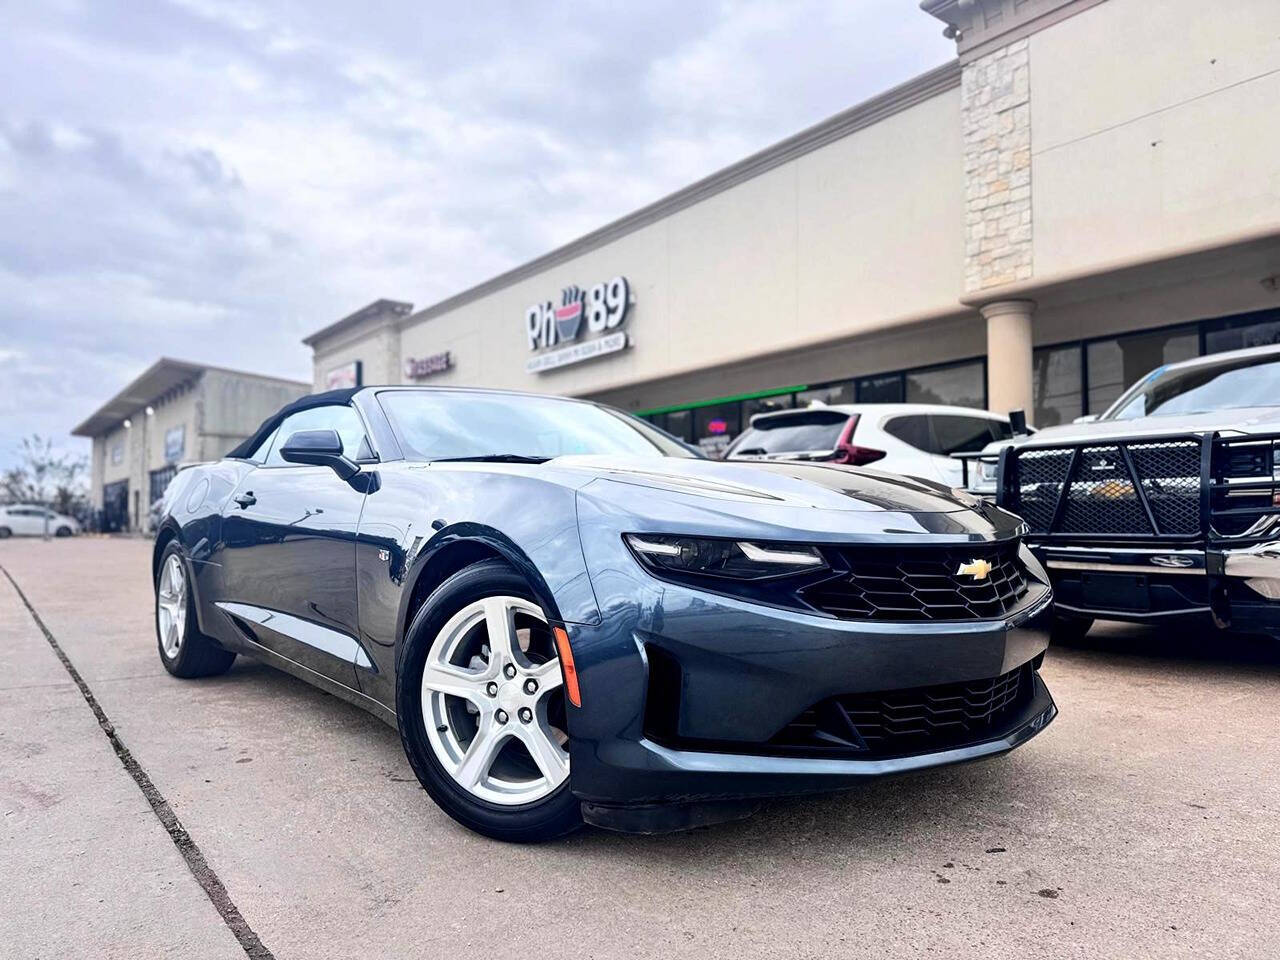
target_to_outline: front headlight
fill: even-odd
[[[758,580],[820,570],[827,566],[820,553],[814,547],[741,541],[644,534],[625,534],[624,539],[639,561],[654,571],[737,580]]]
[[[969,475],[968,492],[975,494],[994,495],[997,491],[997,482],[999,465],[997,460],[978,460],[973,462]]]

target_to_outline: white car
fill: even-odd
[[[74,518],[60,514],[39,505],[15,504],[0,507],[0,539],[12,536],[42,536],[47,532],[50,536],[65,537],[81,533],[80,524]]]
[[[749,428],[736,438],[725,453],[728,460],[776,459],[787,460],[812,460],[854,465],[873,465],[879,470],[927,479],[955,487],[963,482],[963,466],[951,454],[981,451],[990,444],[1011,439],[1014,433],[1008,417],[978,409],[927,404],[841,404],[762,413],[751,417]]]

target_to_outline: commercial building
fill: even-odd
[[[72,431],[73,435],[92,438],[91,499],[103,530],[146,530],[149,505],[161,495],[181,463],[217,459],[254,432],[263,419],[283,405],[310,391],[310,384],[170,359],[161,358]]]
[[[1280,95],[1280,3],[1265,0],[924,0],[924,9],[957,44],[958,58],[524,265],[415,313],[407,303],[382,300],[310,336],[317,388],[336,383],[419,382],[507,387],[596,398],[651,418],[672,432],[713,447],[740,430],[753,411],[811,400],[927,401],[1024,410],[1043,427],[1102,410],[1142,373],[1188,356],[1280,339],[1280,126],[1273,122]]]

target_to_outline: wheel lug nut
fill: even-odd
[[[528,694],[532,694],[536,692],[538,688],[537,681],[531,678],[525,681],[524,686],[524,691]]]
[[[508,679],[515,677],[517,671],[515,666],[511,664],[507,664],[504,668],[504,674]]]
[[[519,713],[519,717],[522,722],[527,723],[531,721],[533,716],[532,712],[529,708],[525,707],[520,709]]]
[[[509,717],[505,710],[500,709],[495,713],[495,718],[499,724],[504,724],[508,722]]]
[[[498,690],[498,686],[495,682],[491,682],[487,684],[486,691],[489,696],[496,696]]]

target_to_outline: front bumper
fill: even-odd
[[[876,778],[995,757],[1015,749],[1043,730],[1057,715],[1057,708],[1038,672],[1033,674],[1034,690],[1031,699],[997,731],[980,742],[940,751],[893,758],[859,760],[787,757],[674,750],[645,740],[624,745],[612,753],[609,778],[617,795],[609,798],[585,798],[579,787],[578,753],[573,754],[575,793],[583,799],[584,819],[598,826],[628,832],[663,833],[748,815],[762,798],[839,790]]]
[[[1237,547],[1209,547],[1156,548],[1044,545],[1033,547],[1052,578],[1058,610],[1072,614],[1134,622],[1148,622],[1176,618],[1199,618],[1238,630],[1280,634],[1280,540]]]
[[[599,625],[567,624],[584,703],[570,714],[573,787],[590,822],[627,830],[675,829],[732,816],[740,800],[843,788],[876,777],[995,756],[1013,749],[1043,729],[1057,713],[1050,694],[1034,669],[1048,645],[1052,600],[1048,585],[1032,578],[1025,600],[1002,621],[899,623],[850,621],[756,604],[653,579],[628,554],[619,537],[594,540],[598,554],[586,557],[603,617]],[[774,748],[774,736],[809,708],[832,697],[991,680],[1022,668],[1027,672],[1026,696],[974,740],[896,756],[796,756]],[[679,665],[674,698],[667,697],[673,720],[661,736],[655,736],[652,712],[659,660]]]

